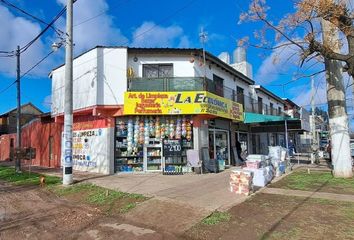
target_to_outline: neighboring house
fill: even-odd
[[[7,112],[0,115],[0,160],[9,160],[14,158],[13,154],[16,143],[17,121],[17,107]],[[42,111],[35,106],[31,103],[28,103],[21,106],[21,128],[42,114]]]
[[[22,126],[21,133],[21,148],[31,148],[35,153],[35,157],[31,161],[26,163],[48,167],[61,167],[61,142],[62,124],[54,122],[54,119],[50,116],[50,112],[45,114],[42,114],[33,119],[28,123]],[[0,136],[0,161],[9,160],[14,160],[14,156],[13,156],[16,139],[16,132],[11,134],[5,134]]]
[[[14,108],[7,112],[0,115],[0,135],[7,134],[16,133],[17,129],[17,108]],[[31,103],[28,103],[21,106],[21,126],[22,126],[29,122],[38,116],[43,113],[43,112]]]
[[[310,143],[311,145],[311,139],[312,137],[310,133],[311,129],[310,119],[311,119],[310,113],[304,108],[299,106],[289,99],[285,98],[283,98],[285,106],[284,107],[286,114],[293,118],[295,118],[300,119],[301,123],[301,128],[296,130],[289,133],[289,139],[293,140],[294,144],[295,142],[296,151],[301,152],[309,152],[311,148]]]

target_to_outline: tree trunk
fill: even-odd
[[[350,148],[350,141],[348,123],[348,118],[346,110],[346,105],[345,90],[342,75],[342,67],[341,62],[335,60],[325,59],[327,87],[327,97],[328,103],[329,121],[331,144],[331,152],[334,176],[337,177],[349,178],[353,176],[352,167],[352,162]],[[328,46],[338,46],[332,50],[339,52],[340,50],[338,44],[331,44],[338,41],[338,35],[335,27],[325,20],[322,20],[323,38],[324,44]]]

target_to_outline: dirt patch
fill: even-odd
[[[188,205],[175,202],[172,200],[155,199],[155,198],[147,201],[143,203],[138,207],[134,209],[125,215],[126,218],[139,224],[143,224],[148,227],[152,227],[163,231],[178,234],[182,233],[188,229],[208,215],[208,211],[204,209],[200,209]]]
[[[210,226],[201,223],[195,226],[185,233],[185,237],[191,239],[292,239],[354,239],[354,231],[352,225],[354,218],[354,203],[339,202],[317,199],[312,199],[265,194],[258,194],[245,202],[229,210],[231,217],[230,221]]]
[[[295,190],[313,191],[324,192],[342,194],[349,194],[354,195],[354,178],[348,179],[334,178],[331,173],[327,171],[310,171],[310,173],[304,170],[297,170],[287,176],[279,181],[268,186],[270,187],[277,188],[281,188]]]
[[[121,208],[130,210],[133,207],[126,207],[127,204],[131,204],[143,200],[140,196],[124,194],[100,195],[91,196],[90,190],[83,194],[75,190],[64,197],[58,197],[51,192],[38,187],[22,186],[14,186],[0,181],[0,240],[35,239],[83,239],[87,240],[106,239],[122,239],[126,240],[135,239],[177,239],[173,234],[146,227],[126,220],[121,212]],[[107,206],[113,206],[113,216],[107,215]],[[93,202],[92,204],[86,203],[88,199]],[[112,205],[106,205],[107,202]],[[116,208],[120,210],[115,211]]]

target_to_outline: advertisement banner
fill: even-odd
[[[108,155],[107,146],[107,128],[93,129],[87,130],[73,131],[73,164],[76,170],[83,170],[79,168],[89,167],[90,168],[96,168],[106,164],[103,163],[108,159],[107,153]]]
[[[196,92],[125,92],[124,109],[124,115],[174,115],[187,114],[185,115],[194,114],[207,114],[229,119],[236,121],[243,121],[243,112],[242,105],[227,99],[205,91],[200,91]]]

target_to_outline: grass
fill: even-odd
[[[88,183],[84,183],[80,184],[76,184],[68,187],[56,186],[51,187],[50,190],[59,196],[65,196],[69,197],[74,195],[79,196],[79,201],[98,206],[105,208],[106,211],[109,212],[114,208],[117,203],[121,202],[124,205],[120,207],[118,212],[122,213],[126,213],[137,205],[137,202],[141,202],[146,200],[147,198],[140,194],[132,194],[119,191],[110,190]]]
[[[325,191],[326,190],[333,190],[337,189],[337,192],[342,191],[340,192],[354,193],[354,179],[334,178],[330,172],[317,171],[313,171],[309,173],[306,171],[300,170],[302,171],[296,171],[289,175],[283,179],[271,185],[270,187],[277,187],[289,189],[309,191],[321,190]]]
[[[134,202],[130,203],[128,203],[122,207],[120,208],[120,212],[122,213],[126,213],[132,209],[136,207],[136,203]]]
[[[231,215],[227,212],[221,212],[215,211],[209,216],[202,220],[202,223],[206,225],[215,225],[222,222],[227,222],[231,219]]]
[[[0,179],[5,181],[10,182],[16,185],[39,185],[39,177],[42,175],[35,173],[24,172],[20,173],[16,173],[14,167],[2,166],[0,166]],[[61,182],[61,179],[57,177],[53,176],[46,176],[46,185],[50,185],[57,184]]]
[[[140,194],[133,194],[111,190],[87,183],[77,184],[65,187],[61,186],[61,179],[58,177],[50,176],[46,176],[46,188],[53,193],[60,197],[74,198],[80,202],[82,202],[100,207],[108,213],[116,211],[119,213],[125,213],[134,208],[138,204],[136,203],[144,201],[148,198]],[[39,185],[39,178],[42,174],[24,172],[20,173],[16,173],[14,167],[0,166],[0,179],[11,183],[15,185],[25,185],[23,186]],[[118,207],[118,209],[114,208]]]

